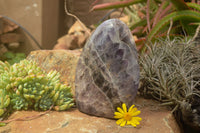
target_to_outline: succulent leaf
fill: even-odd
[[[61,107],[56,110],[65,110],[69,108],[74,104],[71,92],[71,88],[66,86],[66,85],[60,83],[60,74],[56,71],[51,71],[47,74],[40,68],[39,68],[35,62],[30,61],[26,60],[23,60],[18,63],[16,63],[11,66],[10,67],[9,63],[0,61],[0,117],[4,116],[5,111],[24,110],[30,109],[41,110],[46,110],[50,109],[53,105],[59,106]],[[9,107],[13,110],[5,110]],[[5,70],[6,67],[6,72]]]

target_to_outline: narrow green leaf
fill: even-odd
[[[189,10],[189,8],[185,2],[183,1],[185,0],[170,0],[174,6],[175,6],[177,10]]]
[[[150,40],[165,26],[170,23],[170,20],[176,21],[179,20],[190,20],[194,22],[200,22],[200,13],[199,13],[195,11],[187,10],[183,10],[185,11],[180,11],[174,12],[166,16],[158,22],[155,26],[150,32],[148,36],[148,40]]]
[[[121,1],[109,3],[107,3],[96,5],[92,7],[91,11],[102,10],[112,9],[116,8],[120,8],[135,4],[140,3],[146,2],[146,0],[128,0],[126,1]]]
[[[200,5],[195,3],[187,2],[189,3],[186,3],[188,7],[195,9],[199,11],[200,11]]]
[[[130,27],[131,31],[132,30],[139,26],[146,26],[147,22],[146,19],[143,19],[133,25],[131,26]]]
[[[7,123],[1,122],[0,123],[0,127],[7,125],[5,124]]]

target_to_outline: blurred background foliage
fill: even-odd
[[[5,52],[1,57],[0,55],[0,60],[5,61],[6,61],[10,64],[13,65],[14,63],[18,63],[22,60],[26,58],[26,57],[25,53],[16,53],[8,51],[9,52]]]
[[[200,1],[196,0],[140,0],[121,0],[121,1],[109,3],[99,4],[94,5],[91,10],[92,11],[104,10],[111,9],[123,9],[120,11],[126,15],[128,15],[129,19],[128,25],[133,35],[137,36],[138,40],[136,40],[136,44],[139,50],[143,52],[146,48],[144,43],[149,41],[154,42],[159,38],[163,38],[170,37],[168,38],[181,37],[193,37],[200,22]],[[97,2],[99,0],[96,0],[96,4]]]

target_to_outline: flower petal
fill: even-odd
[[[123,114],[125,112],[119,107],[117,107],[117,110],[121,113]]]
[[[120,125],[120,126],[124,127],[122,126],[125,126],[126,122],[124,119],[123,120]]]
[[[135,123],[131,123],[132,126],[136,127],[137,125]]]
[[[113,113],[116,115],[113,117],[118,119],[123,117],[124,115],[121,113],[117,112]]]
[[[132,118],[138,121],[141,121],[143,119],[140,117],[134,117]]]
[[[122,106],[123,111],[126,113],[127,112],[127,108],[125,103],[123,103]]]
[[[136,116],[140,114],[142,112],[138,110],[138,111],[131,113],[131,116]]]
[[[140,123],[139,121],[143,120],[139,117],[133,117],[131,121],[132,122],[133,122],[137,125],[141,124]]]
[[[123,122],[121,121],[124,121],[124,119],[120,119],[116,121],[116,124],[119,125]]]
[[[127,125],[131,125],[131,121],[127,121]]]
[[[137,108],[132,108],[129,113],[133,113],[137,111]]]
[[[139,125],[141,123],[139,121],[135,121],[135,123],[133,124]]]
[[[129,108],[128,112],[131,112],[133,108],[135,105],[133,105]]]
[[[130,123],[133,127],[135,124],[135,126],[140,124],[140,122],[133,118],[130,122]]]

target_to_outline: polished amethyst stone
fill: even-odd
[[[110,19],[101,24],[94,32],[89,39],[86,44],[83,50],[77,65],[76,71],[75,88],[76,105],[80,111],[92,115],[99,116],[109,118],[113,118],[115,110],[119,105],[120,107],[122,103],[126,103],[126,105],[131,106],[134,102],[135,96],[136,96],[139,83],[139,67],[136,47],[131,33],[128,27],[121,21],[117,19]]]

